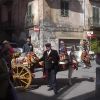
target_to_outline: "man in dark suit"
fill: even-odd
[[[46,51],[44,51],[43,56],[40,60],[40,61],[44,61],[45,67],[45,71],[46,71],[48,75],[47,80],[48,78],[48,83],[50,88],[47,90],[54,90],[54,93],[57,94],[57,90],[56,79],[56,74],[58,70],[58,66],[59,58],[58,52],[55,50],[51,49],[51,45],[52,44],[48,43],[44,46],[46,46]]]

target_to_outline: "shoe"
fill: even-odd
[[[47,90],[50,91],[54,89],[51,87]]]

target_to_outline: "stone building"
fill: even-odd
[[[93,34],[93,33],[99,36],[100,22],[100,4],[99,0],[0,0],[0,30],[3,35],[6,34],[8,38],[8,39],[12,39],[20,44],[26,40],[24,39],[28,36],[31,36],[31,39],[35,49],[36,52],[38,48],[41,48],[37,51],[43,51],[44,49],[44,44],[47,42],[51,42],[52,46],[56,49],[59,50],[59,44],[62,40],[68,45],[66,46],[74,45],[78,45],[80,44],[80,40],[85,39],[87,39],[87,35],[89,34]]]

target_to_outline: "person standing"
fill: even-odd
[[[29,52],[33,52],[33,46],[31,42],[31,39],[29,38],[27,38],[26,42],[23,46],[23,52],[28,53]]]
[[[78,62],[76,58],[75,52],[75,48],[76,47],[72,46],[71,51],[69,57],[70,55],[70,62],[72,66],[72,68],[78,70]]]
[[[47,74],[47,78],[49,86],[49,87],[48,91],[53,90],[54,90],[54,93],[57,94],[57,89],[56,76],[58,69],[59,56],[57,51],[52,49],[51,46],[50,42],[49,44],[48,42],[46,45],[45,43],[46,49],[46,51],[44,51],[43,56],[40,60],[40,61],[44,61],[45,68],[45,72],[46,71],[48,75]]]
[[[62,64],[60,64],[62,67],[64,71],[67,67],[68,69],[69,56],[67,52],[67,48],[64,42],[62,40],[60,43],[60,54],[59,52],[60,59],[60,63]]]
[[[7,96],[7,93],[9,85],[9,73],[7,67],[7,65],[5,61],[2,57],[2,54],[0,49],[0,100],[6,100]]]
[[[2,50],[1,51],[3,55],[2,56],[5,60],[7,64],[9,71],[11,81],[13,82],[12,69],[11,65],[11,61],[13,56],[14,51],[12,47],[9,42],[10,41],[5,40],[4,42],[3,40],[2,46]]]
[[[78,70],[78,63],[75,55],[74,46],[73,47],[72,45],[71,50],[69,54],[69,66],[68,77],[69,83],[68,83],[71,87],[72,83],[72,79],[71,81],[72,74],[74,70],[74,69]]]
[[[90,68],[91,66],[90,58],[89,54],[87,50],[83,50],[82,55],[81,53],[81,58],[84,64],[84,68]]]
[[[32,59],[30,57],[30,55],[33,56],[35,55],[33,51],[33,46],[31,42],[31,38],[29,36],[26,40],[26,42],[23,46],[23,53],[28,54],[26,55],[30,58],[28,59]],[[35,77],[34,71],[34,67],[32,66],[30,66],[30,70],[32,74],[32,77]]]
[[[88,49],[89,46],[89,42],[88,44],[87,40],[83,40],[83,50],[89,50],[89,47]]]
[[[64,41],[60,41],[60,44],[59,53],[61,53],[65,52],[65,47],[66,49]]]
[[[9,66],[8,68],[7,63],[3,55],[5,54],[2,53],[2,49],[0,47],[0,100],[17,100],[17,95],[13,85],[11,81],[10,75],[9,72]]]

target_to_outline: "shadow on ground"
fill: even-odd
[[[64,100],[62,99],[64,98],[59,98],[59,95],[54,96],[50,97],[39,94],[30,92],[21,92],[21,93],[17,95],[19,96],[18,100]],[[94,96],[94,91],[81,95],[68,99],[64,99],[65,100],[100,100],[100,97],[99,99]]]
[[[77,83],[81,83],[83,81],[94,82],[94,79],[92,77],[84,78],[79,78],[76,77],[72,78],[72,84],[73,82],[72,86],[75,84]],[[65,87],[65,86],[71,87],[71,86],[69,86],[68,81],[68,79],[66,78],[58,78],[57,81],[58,86],[58,90],[61,88]],[[39,78],[37,78],[33,80],[32,85],[34,86],[38,85],[36,86],[39,87],[43,85],[46,85],[47,84],[47,80],[45,79]],[[33,87],[32,89],[34,89]]]
[[[18,91],[18,94],[19,100],[62,100],[61,95],[65,93],[66,91],[66,95],[65,96],[75,88],[78,86],[79,86],[79,84],[83,81],[85,81],[94,82],[93,78],[88,78],[90,79],[84,78],[80,78],[74,77],[72,80],[73,84],[74,85],[70,86],[66,83],[68,83],[68,79],[63,78],[59,79],[57,79],[58,87],[58,91],[59,91],[57,95],[49,96],[47,96],[40,94],[32,92],[29,90],[33,90],[38,88],[43,85],[47,85],[45,84],[47,83],[45,79],[37,78],[39,79],[34,79],[32,83],[32,85],[28,90],[24,91]],[[65,100],[96,100],[98,99],[94,99],[94,93],[95,93],[93,90],[92,92],[81,95],[78,96],[73,98],[67,99]]]

